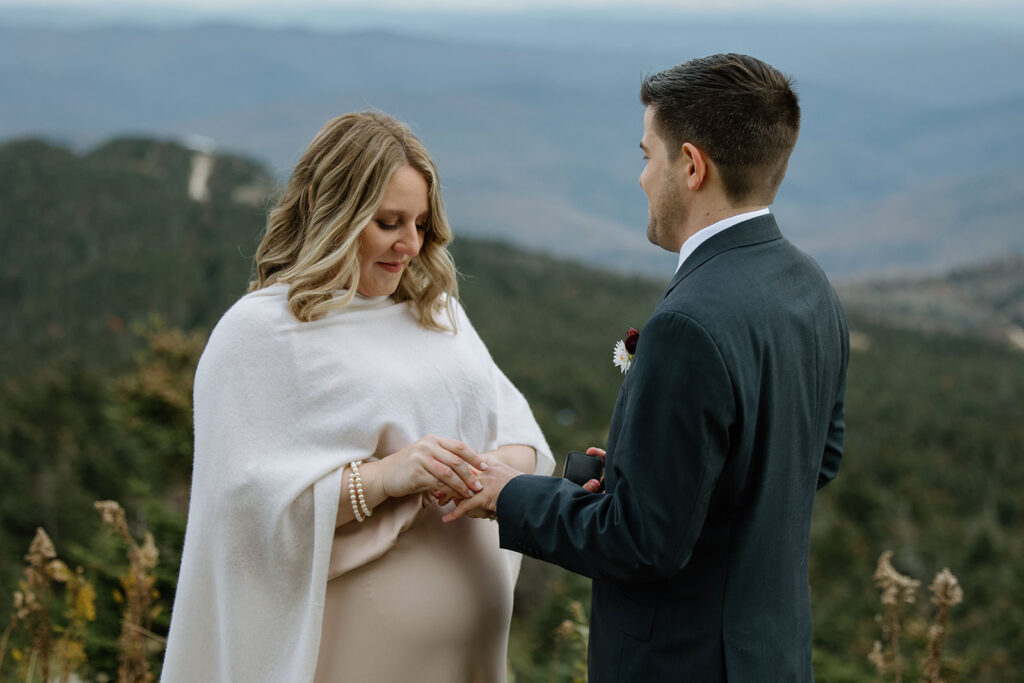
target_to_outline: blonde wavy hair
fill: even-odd
[[[446,246],[452,239],[452,232],[445,213],[437,170],[424,146],[404,124],[380,112],[362,112],[342,115],[325,123],[296,166],[276,206],[269,212],[267,226],[255,256],[255,276],[248,286],[251,292],[276,283],[288,283],[288,305],[296,319],[306,322],[322,318],[330,311],[343,308],[353,300],[359,286],[360,272],[358,253],[360,236],[374,218],[393,173],[408,164],[427,180],[429,214],[422,248],[404,272],[392,297],[397,302],[411,301],[422,327],[455,330],[454,303],[457,299],[456,267]],[[446,314],[448,326],[438,320],[443,310]],[[348,290],[341,296],[334,296],[341,289]]]

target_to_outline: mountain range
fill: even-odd
[[[115,138],[84,154],[34,138],[0,144],[0,241],[14,257],[0,271],[0,314],[14,322],[0,330],[0,340],[11,352],[0,370],[31,370],[35,364],[103,348],[105,353],[125,356],[131,339],[119,333],[127,323],[157,310],[169,323],[186,328],[209,325],[243,290],[266,212],[276,187],[272,174],[256,161],[240,156],[197,151],[177,143],[138,138]],[[912,329],[986,338],[1024,351],[1024,258],[1019,253],[937,274],[836,280],[844,304],[857,319]],[[506,273],[493,262],[516,261],[519,272],[567,270],[584,279],[593,277],[575,264],[535,252],[514,250],[509,242],[486,242],[457,230],[456,250],[479,268]],[[619,281],[652,306],[672,270]],[[510,281],[502,291],[489,291],[496,297],[516,285]],[[530,318],[528,309],[508,323]],[[558,287],[578,288],[578,283],[566,282]],[[595,305],[574,299],[578,305]]]
[[[883,278],[872,281],[840,284],[839,291],[845,306],[861,316],[890,326],[987,338],[1024,351],[1024,256],[1013,255],[987,263],[955,270],[946,274],[924,277],[905,277]]]
[[[324,120],[345,111],[378,107],[408,122],[432,151],[441,169],[448,208],[457,231],[654,278],[670,271],[675,258],[645,243],[646,201],[639,188],[641,113],[636,93],[643,75],[705,53],[734,50],[759,55],[795,76],[805,112],[802,133],[774,209],[787,236],[817,258],[835,279],[888,273],[933,272],[1024,251],[1020,191],[1024,177],[1024,123],[1019,116],[1024,90],[1016,65],[1024,61],[1021,28],[912,22],[721,19],[680,15],[627,20],[571,13],[542,19],[529,14],[493,18],[464,16],[448,20],[394,22],[387,30],[211,24],[47,26],[0,22],[0,139],[40,135],[84,151],[125,132],[180,141],[193,134],[211,138],[219,151],[254,157],[280,182]]]

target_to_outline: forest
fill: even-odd
[[[0,679],[42,681],[41,664],[30,658],[44,618],[64,656],[86,680],[114,680],[124,668],[123,613],[134,609],[147,676],[158,677],[162,637],[166,635],[185,523],[191,467],[191,382],[196,361],[217,318],[245,291],[273,183],[265,169],[243,157],[216,156],[205,202],[190,199],[186,190],[195,152],[175,143],[120,137],[83,154],[38,139],[14,140],[0,147],[0,238],[8,256],[0,269],[0,491],[0,595],[14,597],[0,613]],[[951,608],[942,677],[949,681],[1012,681],[1024,667],[1024,421],[1024,355],[1007,345],[977,336],[902,328],[849,307],[854,348],[849,369],[846,455],[838,479],[817,494],[810,561],[817,679],[850,683],[876,680],[876,668],[868,658],[882,631],[876,617],[883,609],[873,574],[880,555],[892,550],[892,566],[921,583],[915,603],[905,605],[902,635],[905,680],[920,680],[931,610],[926,588],[935,574],[948,567],[962,586],[964,602]],[[670,274],[631,277],[484,241],[457,238],[453,246],[464,305],[497,362],[527,397],[556,454],[603,443],[621,375],[611,362],[611,349],[630,327],[642,328]],[[519,580],[508,664],[514,681],[582,681],[588,581],[528,559]],[[41,589],[40,558],[56,558],[66,570],[50,569],[51,586]],[[23,598],[34,585],[44,603],[30,615]],[[95,508],[96,501],[118,501],[126,513],[122,524],[110,505]],[[53,548],[38,540],[43,528]]]

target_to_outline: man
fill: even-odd
[[[643,82],[644,132],[641,147],[647,162],[639,181],[649,200],[649,240],[680,255],[678,268],[656,310],[643,329],[612,415],[606,457],[605,493],[596,493],[561,479],[520,475],[497,464],[480,474],[485,490],[460,503],[447,519],[496,512],[502,545],[593,578],[589,662],[591,683],[635,681],[811,681],[811,622],[808,579],[808,537],[814,493],[836,475],[842,451],[848,334],[841,305],[820,267],[783,238],[768,208],[782,179],[799,130],[799,104],[788,79],[768,64],[747,56],[728,54],[697,59],[653,75]]]

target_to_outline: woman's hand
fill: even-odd
[[[428,435],[373,464],[371,475],[378,479],[382,491],[386,497],[399,497],[427,491],[441,490],[446,495],[467,498],[482,487],[476,476],[476,472],[486,469],[487,465],[483,458],[461,441]],[[364,465],[364,472],[370,464]]]
[[[475,476],[487,467],[485,460],[461,441],[428,435],[402,449],[379,460],[365,461],[359,469],[367,506],[373,509],[390,497],[401,497],[417,493],[440,491],[444,495],[461,499],[470,497],[483,486]],[[355,517],[347,495],[351,469],[347,466],[342,473],[342,486],[336,525],[340,526],[350,523]]]
[[[511,444],[500,446],[495,450],[482,454],[482,459],[492,465],[496,463],[509,465],[523,473],[533,473],[536,466],[536,450],[531,446]],[[436,489],[429,494],[439,506],[443,506],[453,500],[459,500],[456,497]]]

